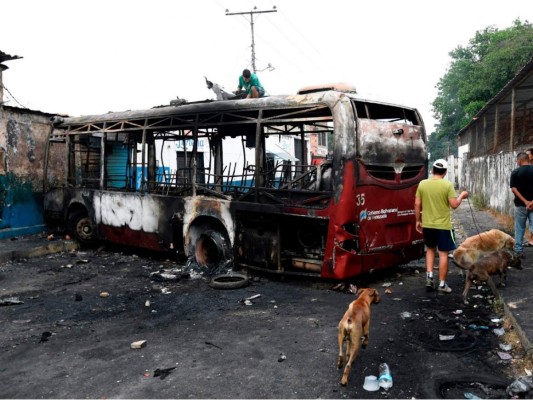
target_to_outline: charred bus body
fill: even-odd
[[[358,98],[353,90],[334,86],[301,90],[298,94],[245,100],[210,101],[93,116],[56,119],[48,143],[45,178],[45,217],[48,225],[67,229],[81,242],[103,240],[161,251],[171,251],[187,257],[194,256],[202,266],[232,260],[239,266],[276,273],[313,275],[333,279],[345,279],[363,273],[404,263],[423,256],[423,239],[415,230],[414,197],[418,182],[427,176],[426,136],[422,120],[416,109]],[[59,164],[64,166],[62,175],[52,174]],[[326,150],[313,148],[319,141]]]

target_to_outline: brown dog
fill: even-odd
[[[465,287],[463,293],[463,299],[465,304],[468,304],[467,296],[468,292],[474,281],[485,282],[489,279],[489,276],[498,274],[500,279],[499,283],[500,287],[505,285],[504,281],[506,280],[506,270],[508,266],[521,269],[521,259],[512,251],[502,249],[490,253],[480,258],[475,262],[469,266],[466,274]]]
[[[352,363],[355,359],[359,351],[360,345],[365,349],[368,343],[370,324],[370,307],[371,303],[379,303],[380,299],[378,291],[374,289],[367,288],[358,290],[359,297],[355,301],[351,302],[347,310],[338,325],[338,337],[339,349],[338,368],[341,369],[344,363],[343,346],[346,340],[346,357],[347,363],[341,381],[342,386],[347,385],[348,377]]]
[[[502,249],[506,249],[513,250],[515,242],[514,238],[501,230],[493,229],[467,238],[453,253],[453,260],[455,264],[461,268],[466,269],[486,253]]]

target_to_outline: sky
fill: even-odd
[[[459,46],[467,46],[477,31],[493,26],[502,30],[512,26],[514,19],[533,22],[533,3],[529,0],[371,0],[149,0],[3,0],[0,4],[0,51],[24,58],[3,63],[10,68],[3,72],[4,100],[11,106],[71,116],[101,114],[111,111],[139,110],[166,104],[177,98],[195,101],[216,98],[206,86],[204,76],[230,90],[236,90],[239,75],[244,68],[252,69],[252,36],[250,15],[226,15],[226,9],[231,13],[277,10],[273,12],[253,14],[255,61],[258,77],[269,95],[296,93],[302,87],[315,84],[342,82],[353,84],[362,97],[413,107],[420,111],[430,134],[435,123],[431,104],[438,94],[436,86],[452,61],[448,53]]]

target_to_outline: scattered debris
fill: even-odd
[[[50,241],[54,240],[54,234],[50,234],[49,236],[48,234],[47,240]]]
[[[518,378],[509,385],[506,390],[507,394],[512,397],[517,395],[521,393],[526,393],[533,388],[533,376],[529,375],[525,375],[527,376],[522,376]]]
[[[260,294],[256,294],[256,295],[251,296],[247,298],[240,299],[239,302],[240,303],[249,306],[253,305],[252,300],[259,298],[261,296]]]
[[[410,312],[404,311],[406,312],[403,312],[400,314],[403,319],[411,318],[412,314]]]
[[[439,340],[444,341],[449,341],[454,339],[455,338],[455,334],[451,331],[441,331],[439,334]]]
[[[0,299],[0,306],[7,306],[14,305],[25,304],[17,297],[10,297],[8,298]]]
[[[342,292],[348,294],[356,294],[357,292],[357,286],[353,284],[345,283],[338,283],[331,288],[331,290]]]
[[[149,300],[146,300],[145,302],[145,306],[148,307],[150,307],[151,304]]]
[[[512,359],[512,355],[508,354],[510,353],[502,352],[498,351],[497,353],[500,358],[500,359],[504,360],[508,360]]]
[[[150,272],[150,277],[153,281],[162,282],[175,282],[180,280],[182,278],[178,276],[179,275],[163,272],[152,272],[151,274]]]
[[[502,328],[496,328],[498,329],[494,329],[493,331],[497,336],[501,336],[505,334],[505,330]]]
[[[488,330],[489,328],[488,326],[482,325],[481,325],[472,324],[468,325],[468,328],[472,330]]]
[[[177,367],[169,367],[171,368],[159,369],[159,368],[154,371],[153,378],[158,377],[162,380],[166,378],[171,372],[171,371],[175,369]]]
[[[386,287],[384,288],[392,286],[392,283],[388,282],[386,282],[382,284],[382,287]]]
[[[147,341],[145,340],[141,340],[133,342],[132,342],[130,346],[131,349],[140,349],[146,347]]]
[[[512,349],[512,345],[508,344],[500,343],[499,346],[501,350],[506,351],[510,351]]]
[[[53,333],[47,331],[43,332],[39,341],[39,343],[45,342],[53,335],[51,334]]]
[[[287,358],[285,354],[284,353],[280,353],[279,357],[278,358],[278,362],[282,362]]]
[[[392,290],[390,288],[386,288],[388,289],[385,289],[385,294],[392,294]]]
[[[100,293],[99,296],[99,297],[104,298],[106,298],[110,296],[110,294],[108,292],[104,291]]]
[[[223,349],[217,345],[214,344],[210,342],[206,341],[205,344],[212,346],[221,350]]]

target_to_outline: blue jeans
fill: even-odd
[[[530,231],[533,224],[533,210],[528,211],[526,207],[522,206],[515,206],[514,210],[515,230],[515,242],[514,251],[518,253],[523,253],[523,242],[526,226],[526,221],[529,220]]]

